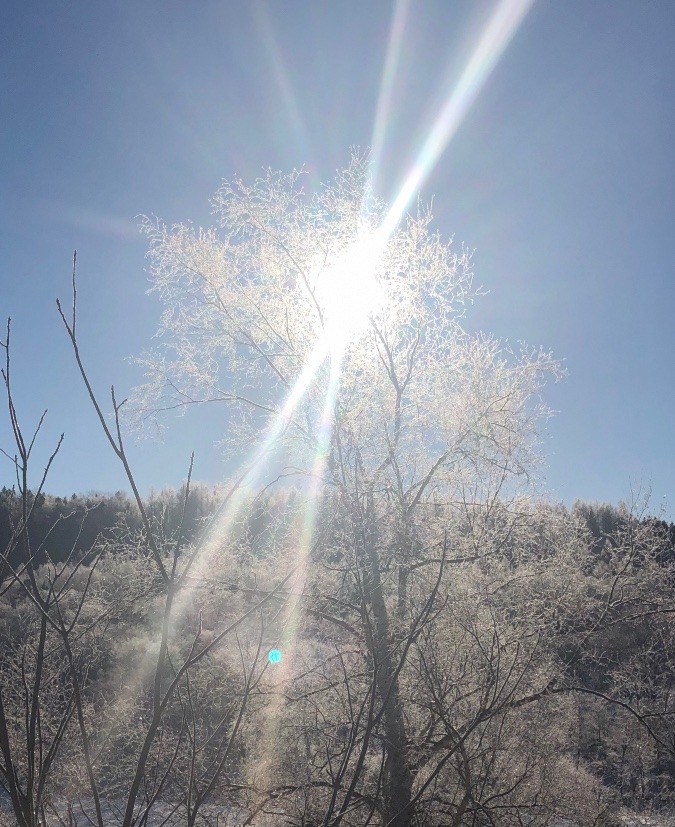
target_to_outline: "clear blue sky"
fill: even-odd
[[[0,315],[13,315],[15,395],[24,424],[34,423],[43,406],[49,409],[40,462],[61,429],[67,438],[47,488],[55,493],[126,488],[124,476],[103,441],[74,368],[53,302],[57,295],[68,298],[71,251],[78,248],[81,346],[97,387],[104,396],[113,381],[122,395],[142,378],[126,358],[146,348],[156,328],[160,306],[146,293],[145,242],[137,232],[135,215],[154,213],[169,221],[210,222],[208,200],[223,178],[253,178],[265,167],[286,169],[305,164],[315,178],[327,179],[348,160],[350,145],[371,146],[395,4],[381,0],[251,0],[189,3],[169,0],[51,3],[5,3],[0,28]],[[654,510],[663,502],[674,517],[675,279],[673,272],[675,169],[675,4],[670,0],[535,0],[460,125],[422,184],[423,199],[434,197],[436,224],[442,234],[475,249],[476,279],[491,292],[470,311],[468,326],[550,349],[567,363],[569,379],[549,389],[546,399],[559,413],[547,428],[547,487],[556,499],[618,500],[629,496],[631,485],[652,485]],[[378,188],[388,199],[396,195],[438,114],[468,63],[497,5],[486,0],[411,0],[403,33],[384,131]],[[215,482],[228,473],[227,461],[211,446],[220,433],[217,410],[197,412],[171,424],[165,444],[129,446],[142,490],[180,483],[192,448],[196,450],[196,478]],[[0,484],[12,483],[10,463],[1,461]],[[2,420],[0,446],[11,447],[6,423]]]

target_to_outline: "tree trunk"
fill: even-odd
[[[373,662],[375,666],[378,692],[382,700],[386,757],[383,784],[383,822],[390,827],[409,827],[412,823],[413,812],[411,806],[413,776],[407,760],[407,737],[397,675],[397,666],[392,650],[389,618],[383,594],[372,497],[368,496],[366,511],[359,514],[359,524],[355,527],[360,546],[357,550],[364,565],[364,583],[367,600],[373,613],[374,623],[371,645]]]

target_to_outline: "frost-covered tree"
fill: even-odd
[[[431,213],[422,209],[389,232],[386,206],[370,192],[366,162],[355,157],[348,169],[312,197],[303,194],[301,173],[269,174],[250,187],[239,181],[223,185],[212,201],[219,229],[197,230],[190,225],[168,226],[146,219],[152,287],[164,305],[160,348],[142,358],[149,380],[139,394],[140,413],[179,408],[210,400],[230,402],[238,412],[230,415],[228,434],[240,449],[243,429],[266,427],[269,417],[280,417],[284,425],[282,438],[291,443],[296,465],[303,448],[310,457],[325,440],[326,424],[331,431],[331,469],[335,472],[337,443],[352,462],[357,448],[359,472],[365,478],[406,490],[425,480],[420,498],[432,488],[455,488],[467,467],[500,468],[506,476],[520,475],[532,468],[533,423],[546,411],[536,400],[544,373],[558,370],[548,353],[513,352],[488,336],[469,337],[460,325],[464,311],[475,295],[470,259],[431,230]]]
[[[148,381],[137,393],[135,409],[140,418],[209,401],[229,403],[225,439],[240,456],[255,438],[280,452],[289,466],[319,482],[323,501],[325,541],[302,559],[304,595],[331,594],[345,614],[354,613],[371,675],[359,678],[362,690],[373,695],[362,748],[350,741],[342,773],[332,776],[335,790],[326,818],[343,818],[357,803],[367,809],[369,799],[361,788],[369,740],[379,738],[382,754],[376,806],[384,822],[399,827],[412,823],[416,797],[410,730],[420,723],[407,720],[400,686],[407,658],[445,599],[444,570],[450,559],[478,560],[500,550],[499,531],[491,523],[494,510],[519,501],[537,457],[536,423],[549,413],[538,396],[546,375],[558,376],[559,368],[548,353],[528,350],[515,351],[487,335],[470,336],[461,325],[464,312],[475,296],[470,257],[432,231],[432,213],[421,208],[396,223],[370,189],[366,160],[354,156],[348,168],[313,195],[302,191],[302,173],[269,173],[249,187],[239,180],[224,184],[212,200],[218,227],[206,230],[146,220],[152,287],[164,305],[159,349],[142,357]],[[507,536],[514,518],[511,512],[502,527]]]

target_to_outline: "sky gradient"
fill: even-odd
[[[55,4],[40,1],[4,8],[0,37],[0,316],[12,316],[15,401],[27,431],[49,409],[37,463],[41,467],[61,430],[67,436],[46,488],[53,493],[126,489],[126,480],[94,420],[55,309],[56,296],[68,303],[72,250],[79,250],[79,344],[104,403],[113,382],[121,397],[143,378],[128,358],[148,347],[158,324],[160,304],[146,293],[145,242],[137,228],[140,213],[210,225],[209,199],[224,178],[254,179],[264,169],[307,168],[311,181],[327,180],[348,162],[351,145],[377,150],[376,191],[392,202],[420,159],[428,161],[418,179],[424,201],[433,199],[436,228],[474,251],[476,280],[489,292],[468,312],[466,327],[552,350],[570,371],[567,380],[546,390],[545,398],[558,413],[545,431],[546,488],[553,500],[619,501],[640,487],[653,489],[651,509],[675,518],[675,364],[673,241],[675,178],[675,5],[669,0],[538,0],[520,4],[522,13],[501,53],[485,37],[499,4],[474,0],[222,2],[120,2]],[[141,490],[180,484],[194,449],[196,478],[217,483],[233,470],[216,447],[220,413],[211,407],[170,422],[165,444],[128,442]],[[456,123],[431,147],[430,135],[454,94]],[[2,457],[0,485],[12,485],[12,465]],[[6,419],[0,426],[0,448],[12,449]]]

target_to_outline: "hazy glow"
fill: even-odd
[[[448,96],[435,122],[432,126],[387,216],[384,229],[388,234],[394,230],[412,200],[432,170],[464,119],[470,108],[523,19],[535,0],[501,0],[487,26],[457,84]]]

